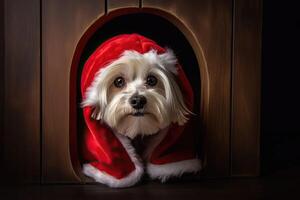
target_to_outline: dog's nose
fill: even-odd
[[[145,96],[141,95],[135,95],[131,97],[129,101],[131,106],[135,109],[142,109],[147,102],[147,100]]]

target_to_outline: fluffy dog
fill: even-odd
[[[83,155],[83,173],[99,182],[114,187],[128,187],[138,182],[146,170],[150,178],[159,179],[164,182],[170,177],[179,176],[186,172],[197,172],[200,168],[200,162],[197,158],[195,147],[193,130],[189,123],[189,119],[193,105],[193,94],[192,89],[172,50],[162,48],[153,41],[136,34],[116,36],[103,44],[88,58],[83,70],[81,82],[81,88],[83,99],[82,104],[86,127]],[[147,140],[143,145],[143,155],[138,154],[132,142],[135,138],[147,136]]]

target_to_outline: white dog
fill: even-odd
[[[178,177],[185,173],[193,173],[199,171],[201,167],[200,161],[197,157],[193,125],[193,120],[189,120],[193,104],[193,93],[192,88],[173,52],[169,49],[165,49],[159,46],[154,41],[137,34],[125,34],[111,38],[96,49],[86,62],[82,72],[81,81],[81,90],[83,99],[82,106],[86,127],[84,136],[83,155],[83,173],[98,182],[114,187],[128,187],[135,184],[147,173],[151,179],[159,179],[163,182],[172,177]],[[141,146],[134,144],[142,137]]]

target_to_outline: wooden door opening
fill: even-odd
[[[190,43],[192,36],[186,34],[189,30],[182,30],[184,26],[177,21],[178,26],[171,22],[169,14],[153,9],[136,9],[130,8],[117,10],[97,20],[85,33],[78,44],[74,55],[71,69],[70,78],[70,150],[72,163],[76,173],[82,178],[80,162],[81,164],[81,144],[84,125],[84,121],[80,104],[81,100],[80,83],[81,73],[85,62],[95,49],[105,41],[110,38],[117,35],[127,33],[138,33],[147,37],[155,41],[161,46],[170,48],[174,51],[188,78],[193,88],[195,94],[194,99],[195,104],[193,112],[195,113],[199,122],[195,128],[197,132],[198,151],[201,158],[204,155],[203,140],[201,133],[203,123],[202,119],[205,102],[202,95],[205,94],[204,87],[207,83],[203,84],[203,80],[208,80],[202,74],[205,63],[204,59],[199,61],[199,53],[202,49],[197,49],[195,54],[195,45]],[[172,19],[176,22],[175,18]]]

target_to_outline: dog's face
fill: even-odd
[[[83,102],[83,106],[94,106],[94,111],[91,117],[104,122],[113,129],[119,133],[132,138],[138,135],[150,135],[155,133],[173,123],[184,124],[187,120],[187,116],[189,112],[184,102],[180,89],[175,80],[176,70],[176,58],[170,50],[163,54],[158,54],[152,50],[145,54],[141,54],[135,51],[125,51],[120,58],[98,72],[91,88],[87,90],[87,97]]]

